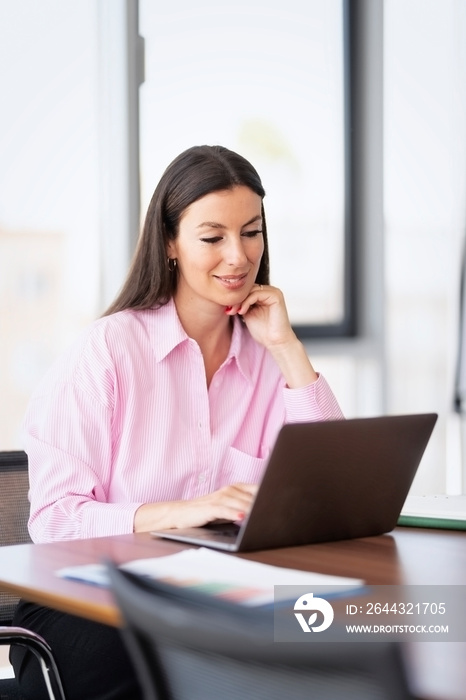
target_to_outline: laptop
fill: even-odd
[[[234,552],[241,552],[302,545],[378,535],[391,531],[395,526],[437,419],[437,414],[430,413],[291,424],[284,425],[279,433],[248,517],[241,524],[219,521],[200,527],[154,531],[152,536]]]

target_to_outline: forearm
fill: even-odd
[[[287,385],[291,389],[295,389],[304,387],[316,381],[319,378],[310,361],[303,345],[295,335],[288,343],[282,345],[270,346],[269,351],[278,365]]]
[[[136,511],[134,517],[134,532],[146,532],[152,530],[158,530],[169,529],[182,526],[183,516],[183,501],[174,501],[176,502],[150,503],[141,505]]]

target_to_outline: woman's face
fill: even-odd
[[[255,281],[264,249],[262,230],[261,197],[246,186],[236,186],[232,189],[213,192],[192,203],[184,212],[180,220],[178,236],[168,247],[168,256],[177,260],[178,284],[175,296],[177,300],[192,304],[202,300],[225,307],[240,303],[247,297]]]

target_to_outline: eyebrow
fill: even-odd
[[[209,221],[205,221],[200,224],[195,228],[200,229],[205,227],[216,229],[225,229],[226,227],[225,225],[217,222]],[[258,222],[262,223],[262,215],[257,215],[243,225],[242,228],[243,228],[253,223]]]

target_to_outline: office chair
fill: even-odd
[[[242,697],[251,700],[344,700],[407,700],[412,698],[408,689],[399,646],[392,643],[273,643],[273,611],[248,608],[190,590],[141,577],[122,570],[111,562],[107,562],[112,589],[124,621],[121,632],[138,675],[146,700],[235,700]]]
[[[0,452],[0,546],[31,542],[27,526],[29,514],[28,487],[28,462],[26,453],[22,451]],[[65,700],[61,679],[50,647],[42,637],[24,628],[11,626],[14,610],[19,599],[14,595],[0,591],[0,645],[18,644],[28,648],[39,661],[46,686],[51,700]],[[21,700],[18,684],[14,679],[0,679],[0,700]]]

